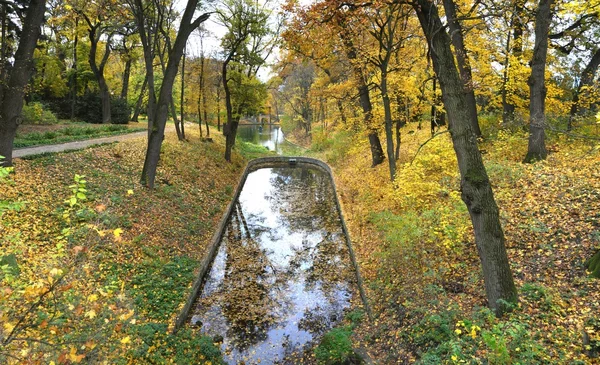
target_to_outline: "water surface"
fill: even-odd
[[[279,126],[266,124],[262,125],[258,124],[239,124],[237,132],[237,137],[244,141],[260,145],[268,148],[269,150],[274,151],[278,154],[282,154],[287,144],[285,140],[283,132]]]
[[[313,165],[300,164],[296,167],[261,168],[249,174],[229,221],[217,254],[192,313],[191,323],[202,322],[199,331],[212,336],[223,336],[222,351],[228,364],[273,364],[296,363],[299,360],[291,360],[312,346],[319,336],[339,322],[345,309],[349,307],[351,295],[354,290],[354,278],[337,208],[331,180],[327,172]]]

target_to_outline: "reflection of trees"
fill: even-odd
[[[273,176],[271,180],[272,192],[269,198],[272,208],[285,221],[282,225],[287,227],[290,232],[315,231],[327,230],[332,231],[340,231],[340,222],[334,201],[333,189],[330,178],[325,172],[317,169],[303,166],[295,168],[284,167],[272,169]]]
[[[274,325],[276,314],[272,312],[276,307],[272,294],[277,288],[273,286],[271,263],[266,253],[252,235],[245,217],[239,203],[229,220],[221,245],[226,251],[227,259],[225,265],[224,278],[218,292],[211,296],[210,300],[213,305],[219,304],[222,308],[223,314],[229,323],[229,330],[227,334],[238,350],[242,351],[250,346],[266,339],[268,330]]]
[[[294,247],[285,275],[290,279],[304,276],[305,291],[321,291],[327,302],[320,305],[318,312],[306,312],[299,324],[300,328],[312,333],[320,333],[322,325],[328,326],[332,313],[339,312],[339,292],[348,290],[347,284],[352,276],[345,239],[341,229],[341,223],[335,202],[335,197],[331,181],[327,174],[320,169],[301,167],[295,168],[283,168],[273,169],[271,201],[272,208],[279,216],[282,226],[291,232],[301,232],[304,238],[300,247]]]

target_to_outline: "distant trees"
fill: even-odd
[[[269,1],[261,4],[246,0],[227,0],[222,3],[217,13],[218,21],[228,30],[222,40],[223,55],[222,66],[222,79],[227,117],[227,121],[223,129],[226,140],[225,159],[231,162],[231,151],[234,145],[240,116],[252,111],[256,106],[252,97],[259,95],[266,99],[266,89],[262,90],[261,83],[256,81],[256,74],[274,48],[278,30],[270,29],[271,12],[268,8]]]

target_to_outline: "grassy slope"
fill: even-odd
[[[507,239],[508,252],[520,295],[520,303],[514,312],[501,320],[495,319],[487,309],[481,272],[468,215],[460,197],[456,163],[448,133],[427,143],[416,156],[417,148],[429,137],[426,130],[407,135],[408,129],[404,129],[399,175],[395,188],[388,180],[387,163],[371,169],[366,137],[354,139],[343,133],[334,138],[325,139],[320,135],[314,154],[329,161],[334,169],[347,220],[377,317],[374,323],[364,323],[356,332],[355,345],[363,347],[382,364],[419,362],[428,364],[453,363],[535,364],[550,363],[565,364],[594,362],[584,352],[599,349],[600,281],[588,277],[583,266],[584,261],[593,254],[600,244],[600,153],[585,143],[555,137],[550,143],[552,152],[547,161],[526,166],[520,162],[526,151],[526,135],[503,133],[483,144],[484,158],[494,189]],[[589,347],[583,343],[583,331],[590,336]]]
[[[189,331],[182,331],[175,337],[166,333],[186,298],[193,279],[193,275],[225,207],[229,201],[245,162],[239,154],[234,153],[232,165],[223,161],[224,139],[214,130],[214,143],[199,143],[196,131],[189,131],[190,143],[179,143],[172,132],[164,141],[155,191],[148,191],[138,184],[146,143],[140,139],[68,153],[40,157],[30,160],[17,160],[13,184],[3,183],[1,200],[26,201],[23,210],[3,212],[0,238],[1,254],[16,254],[20,275],[5,275],[0,290],[0,338],[7,338],[21,317],[25,320],[17,326],[19,339],[0,346],[0,362],[11,360],[18,363],[27,358],[33,363],[92,361],[99,360],[110,363],[143,363],[173,360],[177,362],[217,360],[212,342],[190,336]],[[74,174],[86,175],[87,199],[70,211],[65,202],[71,195]],[[25,311],[58,280],[58,285],[33,312]]]

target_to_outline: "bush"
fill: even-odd
[[[128,124],[131,113],[131,108],[128,104],[126,99],[120,98],[111,100],[111,116],[112,124]]]
[[[77,98],[75,109],[75,117],[85,122],[96,124],[102,123],[102,102],[99,94],[95,93],[87,93]],[[128,124],[131,109],[126,100],[119,98],[111,99],[111,118],[113,124]],[[61,99],[53,99],[48,101],[49,107],[63,119],[67,119],[71,117],[71,99],[69,97]]]
[[[38,102],[33,102],[23,106],[22,112],[21,114],[23,119],[22,122],[24,124],[37,124],[41,125],[54,124],[58,124],[58,119],[50,110],[46,110],[42,104]]]
[[[320,364],[333,365],[350,363],[355,357],[350,337],[352,333],[350,327],[342,327],[340,328],[335,328],[326,333],[323,337],[320,343],[314,350],[315,356],[317,360]]]

